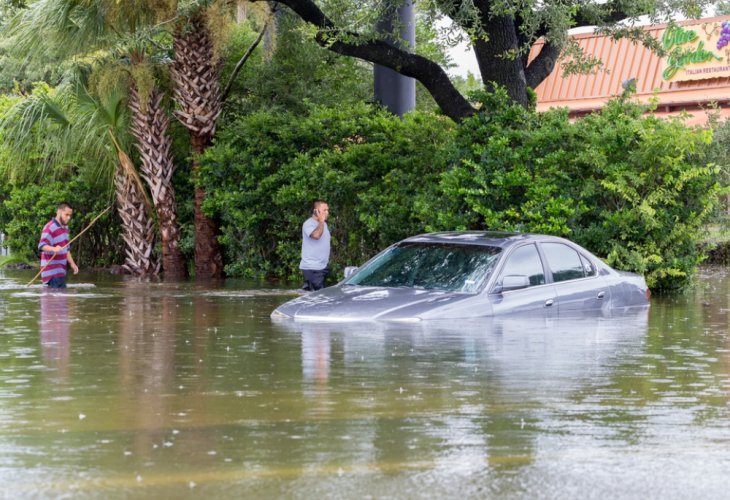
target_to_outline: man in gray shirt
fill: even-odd
[[[329,271],[328,264],[330,253],[330,233],[326,221],[329,215],[329,206],[324,200],[316,200],[313,204],[312,216],[302,224],[302,246],[300,268],[303,272],[305,283],[303,289],[313,291],[324,287],[325,279]]]

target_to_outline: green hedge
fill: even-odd
[[[614,267],[643,273],[653,289],[679,288],[687,284],[704,256],[698,246],[704,229],[717,205],[722,190],[718,181],[719,168],[703,157],[711,140],[711,131],[686,127],[680,119],[665,120],[642,114],[646,109],[621,99],[610,102],[603,111],[570,123],[565,110],[537,114],[506,104],[501,95],[483,96],[485,109],[491,110],[466,120],[460,128],[452,157],[453,167],[443,174],[441,186],[448,209],[440,213],[438,228],[483,228],[547,233],[565,236],[590,249]]]
[[[654,290],[680,288],[688,283],[704,256],[697,245],[723,191],[718,180],[718,168],[704,157],[712,132],[687,127],[679,120],[661,120],[622,99],[611,102],[603,111],[572,123],[564,110],[539,114],[509,104],[502,93],[481,96],[484,111],[458,125],[434,114],[413,113],[401,120],[376,107],[361,104],[340,108],[310,107],[305,115],[273,110],[237,118],[220,129],[216,145],[204,156],[201,181],[210,196],[205,210],[221,218],[228,273],[237,276],[262,276],[293,279],[299,276],[300,226],[309,215],[311,200],[322,197],[330,203],[333,240],[332,266],[338,277],[343,265],[358,264],[397,239],[429,230],[485,229],[539,232],[565,236],[589,248],[617,268],[643,273]]]
[[[443,149],[451,140],[455,126],[450,120],[430,114],[413,113],[401,121],[376,106],[358,104],[340,108],[311,107],[305,116],[282,112],[260,112],[237,120],[219,131],[216,144],[204,157],[201,180],[209,196],[206,207],[210,214],[221,216],[228,274],[239,276],[266,275],[289,279],[299,276],[301,225],[310,214],[312,199],[323,198],[329,202],[331,215],[329,223],[333,236],[332,268],[338,274],[344,265],[357,264],[392,242],[422,230],[436,216],[414,210],[416,200],[427,191],[435,191],[445,160]]]

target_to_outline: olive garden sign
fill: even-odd
[[[661,39],[662,45],[667,54],[664,59],[663,80],[673,82],[705,79],[730,76],[730,21],[716,21],[684,26],[676,25],[670,26],[665,29]]]

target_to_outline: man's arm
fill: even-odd
[[[67,252],[66,257],[71,268],[74,274],[78,274],[79,270],[78,266],[75,263],[70,252],[71,251]]]
[[[321,237],[324,231],[325,223],[323,220],[318,220],[318,224],[316,228],[311,232],[309,236],[314,239],[317,240]]]
[[[64,247],[60,246],[53,246],[46,244],[39,248],[42,252],[51,253],[57,253],[62,250],[63,250]]]

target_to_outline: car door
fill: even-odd
[[[553,285],[548,282],[542,260],[535,244],[531,243],[516,248],[507,255],[504,265],[502,265],[494,285],[490,291],[489,297],[494,315],[514,314],[534,315],[551,317],[556,315],[556,293]],[[528,282],[524,288],[503,291],[502,286],[505,281],[505,277],[528,277]]]
[[[596,267],[589,259],[567,244],[556,242],[540,242],[540,248],[550,271],[557,295],[558,315],[563,316],[571,316],[584,312],[597,311],[610,306],[610,291],[604,279],[598,275]]]

